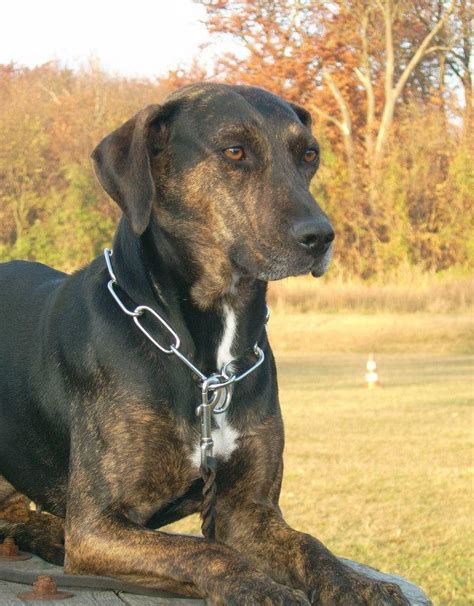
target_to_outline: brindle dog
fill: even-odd
[[[65,518],[65,571],[105,575],[186,595],[207,597],[212,604],[263,605],[398,605],[407,603],[396,585],[375,582],[351,572],[315,538],[288,527],[278,506],[283,470],[283,427],[278,398],[275,364],[265,330],[267,281],[311,272],[320,276],[328,265],[334,235],[331,225],[307,189],[319,163],[318,145],[311,133],[309,112],[256,87],[203,84],[180,89],[160,105],[148,106],[106,138],[92,154],[99,182],[124,212],[114,239],[113,263],[123,301],[130,308],[145,303],[163,314],[181,337],[181,350],[208,375],[233,358],[235,369],[244,369],[254,361],[252,346],[257,341],[266,353],[265,363],[236,387],[228,414],[218,417],[213,433],[218,464],[217,543],[195,537],[166,534],[155,529],[200,509],[202,484],[199,471],[199,425],[195,410],[201,393],[194,375],[176,358],[159,352],[116,305],[107,289],[108,274],[102,255],[71,277],[41,264],[17,261],[1,265],[0,440],[0,496],[6,504],[0,534],[14,536],[23,549],[31,549],[55,563],[62,561],[64,552],[57,518]],[[18,507],[26,498],[24,494],[52,515],[18,514]],[[167,335],[150,322],[149,329],[162,341]]]

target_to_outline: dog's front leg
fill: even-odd
[[[237,483],[230,470],[220,476],[217,521],[217,535],[219,540],[234,548],[279,583],[303,590],[313,603],[322,606],[399,606],[408,604],[398,587],[393,584],[377,582],[357,574],[339,561],[321,542],[309,535],[292,529],[283,519],[278,503],[283,470],[282,455],[283,445],[281,421],[277,416],[257,427],[255,431],[241,439],[241,447],[232,464],[233,469],[241,470]]]
[[[118,516],[109,515],[95,519],[69,520],[66,537],[66,556],[65,571],[78,574],[98,574],[116,577],[128,582],[161,589],[187,596],[208,598],[212,605],[292,605],[309,606],[304,593],[281,585],[259,570],[229,546],[207,542],[202,538],[166,534],[145,529]]]
[[[279,584],[229,546],[208,542],[201,538],[169,534],[146,529],[143,525],[146,515],[141,520],[138,512],[149,495],[150,486],[155,479],[157,488],[153,490],[154,500],[160,500],[159,486],[164,490],[173,490],[171,477],[172,463],[176,466],[175,453],[171,447],[160,449],[161,456],[152,457],[152,461],[160,460],[162,465],[156,478],[151,471],[134,466],[137,457],[138,441],[130,442],[122,441],[119,448],[111,449],[110,444],[120,432],[110,435],[104,434],[108,441],[107,450],[96,442],[91,444],[91,437],[77,441],[70,460],[71,471],[69,480],[65,534],[66,559],[65,571],[78,574],[96,574],[116,577],[131,583],[158,588],[184,595],[209,598],[210,603],[216,605],[281,606],[288,605],[310,606],[303,592]]]
[[[245,505],[234,506],[232,514],[228,518],[227,530],[219,533],[219,537],[242,554],[279,583],[288,585],[303,590],[313,604],[324,606],[399,606],[408,604],[397,585],[373,581],[354,572],[343,564],[319,541],[310,535],[296,531],[286,524],[278,508],[264,503],[249,502]]]

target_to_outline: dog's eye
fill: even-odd
[[[304,157],[304,161],[308,163],[312,163],[313,162],[317,159],[318,155],[318,151],[312,148],[308,148],[305,152]]]
[[[234,147],[230,147],[224,150],[223,151],[224,155],[228,158],[235,161],[240,161],[246,158],[245,150],[242,148],[244,147],[236,146]]]

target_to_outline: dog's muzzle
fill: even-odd
[[[332,227],[328,220],[325,218],[307,219],[299,221],[293,225],[291,232],[298,245],[310,254],[316,257],[325,255],[334,239],[335,235]]]
[[[294,224],[291,230],[292,236],[297,243],[299,248],[315,259],[311,269],[312,276],[319,277],[324,274],[329,264],[332,254],[332,243],[335,236],[334,231],[330,223],[325,216],[321,217],[301,220]]]

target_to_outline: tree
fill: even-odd
[[[217,39],[230,38],[237,46],[236,51],[219,57],[214,76],[230,82],[260,85],[292,101],[304,104],[318,119],[317,130],[325,132],[326,146],[344,154],[345,167],[339,167],[347,181],[348,188],[340,190],[351,207],[352,223],[343,222],[343,246],[345,253],[355,246],[362,255],[373,260],[370,272],[380,271],[387,254],[381,251],[400,239],[403,225],[395,238],[396,208],[384,204],[385,179],[387,175],[389,143],[396,132],[398,114],[409,99],[435,104],[432,83],[437,79],[443,96],[445,79],[442,67],[455,42],[452,32],[453,12],[461,10],[457,1],[429,0],[339,0],[329,3],[318,0],[200,0],[207,10],[207,27]],[[319,191],[330,191],[323,186]]]
[[[462,84],[464,95],[465,121],[465,131],[467,137],[472,136],[474,124],[473,116],[474,112],[473,102],[474,102],[472,73],[472,57],[473,23],[474,17],[473,8],[471,0],[459,0],[458,7],[454,15],[452,26],[453,30],[453,43],[446,56],[446,61],[450,70],[458,77]]]
[[[96,182],[89,157],[96,144],[108,133],[150,102],[159,102],[167,92],[167,86],[146,81],[131,80],[109,77],[94,65],[79,73],[60,67],[53,62],[34,69],[23,68],[12,65],[0,66],[0,213],[0,253],[3,259],[20,257],[54,263],[58,268],[71,269],[83,263],[102,246],[111,234],[113,225],[119,215],[118,209],[100,189]]]

